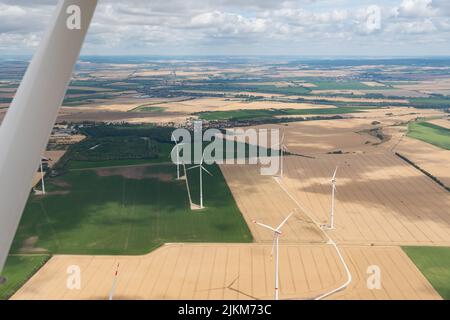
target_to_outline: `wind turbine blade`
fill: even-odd
[[[203,151],[201,160],[200,165],[203,165],[205,156],[206,149],[204,150]]]
[[[285,220],[280,224],[276,230],[277,230],[278,233],[285,224],[292,216],[294,213],[293,211],[289,216],[285,218]]]
[[[50,26],[46,33],[27,70],[0,128],[0,261],[0,272],[3,267],[30,192],[32,181],[56,119],[71,77],[94,12],[97,4],[97,0],[82,1],[78,0],[64,0],[59,2]],[[80,29],[75,25],[70,25],[71,19],[76,19],[77,8],[81,9],[81,20]]]
[[[274,232],[277,232],[277,230],[273,228],[272,227],[261,223],[254,220],[253,219],[253,223],[254,223],[260,226],[268,229]]]
[[[201,166],[202,170],[203,170],[211,176],[213,176],[213,174],[205,168],[206,167]]]
[[[338,169],[338,166],[337,166],[334,172],[332,180],[334,181],[336,178],[337,173]]]
[[[198,166],[191,167],[187,169],[188,171],[191,170],[201,167],[201,165],[196,165]]]

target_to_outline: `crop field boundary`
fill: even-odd
[[[450,192],[450,187],[448,187],[441,181],[436,177],[416,164],[405,156],[404,156],[397,152],[395,152],[395,155],[407,163],[415,168],[421,172],[430,179],[448,192]]]

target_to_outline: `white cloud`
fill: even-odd
[[[217,53],[228,52],[238,54],[249,52],[288,54],[295,52],[303,52],[303,48],[322,48],[317,53],[327,54],[331,48],[338,48],[341,53],[358,54],[355,50],[376,43],[379,51],[389,51],[392,43],[401,41],[406,51],[416,45],[419,40],[440,44],[447,40],[450,23],[450,0],[359,0],[297,0],[283,1],[261,0],[131,0],[124,1],[101,0],[88,37],[84,52],[131,54],[146,54]],[[0,53],[30,51],[30,47],[36,46],[51,16],[56,0],[33,1],[29,0],[0,0]]]
[[[394,33],[413,34],[427,34],[435,32],[437,29],[433,22],[429,19],[425,19],[427,20],[420,21],[404,22],[400,22],[392,25],[390,29],[390,31]]]
[[[401,4],[397,9],[398,16],[409,17],[430,17],[436,15],[438,11],[437,9],[433,7],[433,0],[403,0]]]

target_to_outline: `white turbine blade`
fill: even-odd
[[[198,166],[191,167],[187,169],[188,171],[191,170],[201,167],[201,165],[196,165]]]
[[[64,0],[59,2],[50,26],[32,60],[26,72],[0,128],[0,261],[0,272],[3,267],[29,195],[33,178],[44,150],[46,146],[65,94],[94,12],[98,0]],[[77,19],[77,8],[81,9],[81,29],[72,29],[78,27],[73,19]]]
[[[338,166],[337,166],[334,172],[332,180],[333,182],[336,178],[337,173],[338,169]]]
[[[211,176],[213,176],[213,174],[205,168],[206,167],[201,166],[202,170],[203,170]]]
[[[274,232],[277,232],[277,230],[267,225],[261,223],[254,220],[253,219],[253,223],[254,223],[260,226],[268,229]]]
[[[277,230],[278,233],[285,224],[292,216],[294,213],[293,211],[289,216],[285,218],[285,220],[280,224],[276,230]]]

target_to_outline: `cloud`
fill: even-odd
[[[360,10],[357,14],[356,24],[361,34],[372,34],[377,32],[381,30],[382,26],[382,10],[380,6],[375,5],[371,5],[364,9]]]
[[[397,10],[398,15],[402,17],[408,17],[412,18],[417,17],[431,17],[437,14],[438,10],[432,6],[432,0],[403,0]]]
[[[447,40],[450,23],[450,0],[362,0],[358,1],[344,0],[278,0],[129,0],[125,1],[101,0],[84,48],[84,53],[151,54],[208,54],[220,53],[243,54],[249,53],[278,54],[327,54],[331,51],[352,54],[371,52],[376,43],[379,53],[388,53],[393,44],[402,42],[405,53],[413,51],[418,41],[442,44]],[[32,52],[48,24],[57,0],[34,1],[30,0],[0,0],[0,53]]]
[[[390,29],[390,31],[394,33],[411,34],[416,34],[414,35],[423,34],[427,34],[435,32],[437,29],[435,25],[431,20],[427,19],[426,20],[418,22],[414,21],[410,22],[401,22],[393,25]]]

